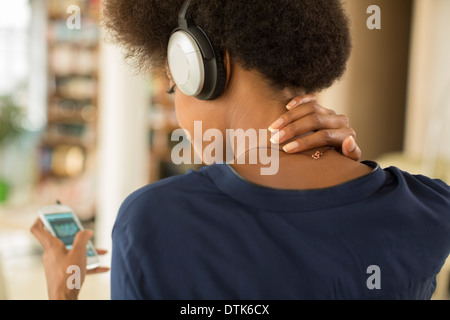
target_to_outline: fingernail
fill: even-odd
[[[355,151],[357,146],[355,141],[353,137],[351,135],[348,139],[347,146],[348,151],[351,153]]]
[[[292,142],[288,144],[283,147],[283,150],[288,153],[292,152],[300,146],[298,142],[294,141],[295,142]]]
[[[276,121],[269,127],[269,131],[272,132],[276,131],[277,130],[284,124],[284,120],[281,118]]]
[[[89,238],[92,238],[93,236],[93,231],[91,230],[85,230],[85,231]]]
[[[287,110],[291,110],[293,108],[297,105],[298,101],[294,100],[292,100],[286,107]]]
[[[286,136],[286,132],[283,130],[281,131],[280,131],[274,134],[270,140],[273,144],[279,144],[281,139],[282,139]]]

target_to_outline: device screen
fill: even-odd
[[[56,236],[63,242],[67,249],[71,250],[74,239],[76,235],[80,230],[76,222],[73,217],[73,213],[60,213],[58,214],[52,214],[46,215],[46,218],[54,232]],[[95,256],[95,254],[88,244],[87,256]]]

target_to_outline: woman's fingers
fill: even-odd
[[[347,157],[353,160],[358,161],[361,157],[361,151],[352,135],[350,135],[345,138],[346,133],[341,129],[336,129],[334,130],[325,130],[319,131],[309,136],[298,139],[285,145],[282,149],[287,153],[300,153],[309,150],[311,150],[325,146],[324,145],[324,141],[328,141],[327,144],[328,146],[332,146],[338,149],[342,149],[342,153]],[[347,132],[351,134],[351,130]],[[344,143],[340,144],[342,140]]]
[[[49,248],[62,245],[62,242],[57,238],[51,234],[46,230],[44,225],[40,218],[38,218],[33,225],[30,230],[31,232],[41,244],[44,250],[46,250]]]
[[[342,129],[343,131],[340,136],[345,133],[344,140],[350,134],[354,135],[354,131],[349,127],[349,122],[347,117],[343,115],[329,115],[314,113],[303,117],[285,126],[277,133],[275,133],[271,140],[273,144],[281,144],[296,137],[300,137],[306,134],[323,130],[328,131],[326,130]],[[326,131],[324,137],[328,137],[328,133]],[[325,143],[330,139],[322,141]],[[328,144],[322,144],[322,146],[326,146]],[[343,140],[338,144],[341,145]]]
[[[270,131],[280,130],[286,126],[292,123],[309,115],[315,114],[322,115],[336,115],[336,113],[332,110],[325,108],[321,106],[316,103],[311,102],[307,102],[307,103],[297,106],[284,114],[277,119],[269,128]]]
[[[87,274],[89,275],[91,274],[95,274],[104,273],[110,271],[110,268],[108,267],[98,267],[94,269],[87,270]]]
[[[338,115],[332,110],[319,105],[315,95],[305,95],[294,98],[286,107],[289,111],[278,118],[268,129],[273,133],[271,140],[273,144],[286,144],[283,149],[288,153],[298,153],[322,147],[331,146],[341,150],[344,155],[354,160],[358,161],[361,156],[361,151],[355,141],[356,133],[350,126],[348,117],[344,115]]]
[[[356,161],[358,161],[361,157],[362,153],[360,149],[355,141],[355,138],[352,136],[350,136],[345,139],[343,144],[342,147],[342,151],[344,155]]]
[[[288,153],[297,153],[322,147],[327,146],[335,147],[340,149],[342,146],[346,138],[353,135],[353,131],[350,127],[345,130],[343,129],[333,129],[321,130],[314,133],[310,135],[300,138],[294,140],[286,144],[283,148],[284,151]]]
[[[288,103],[286,107],[287,110],[292,110],[298,106],[304,104],[317,101],[317,96],[314,94],[307,94],[309,95],[305,95],[299,96],[295,98]]]
[[[108,253],[108,251],[103,249],[96,249],[98,255],[104,255]]]

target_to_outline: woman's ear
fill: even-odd
[[[230,54],[228,50],[226,50],[224,56],[224,64],[226,75],[226,82],[225,87],[227,87],[231,76],[231,59]]]

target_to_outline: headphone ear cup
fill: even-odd
[[[216,87],[214,91],[211,95],[207,100],[214,100],[218,98],[224,91],[226,86],[226,82],[227,76],[226,69],[224,64],[223,55],[220,51],[215,48],[214,47],[214,51],[216,59],[216,78],[217,76],[216,83]]]
[[[223,54],[213,46],[204,32],[196,26],[186,29],[176,29],[172,34],[168,46],[168,58],[169,68],[173,78],[179,89],[188,96],[192,96],[200,100],[216,100],[223,92],[226,85],[226,70],[223,60]]]
[[[212,44],[205,32],[194,23],[190,6],[191,0],[184,0],[178,16],[178,27],[173,31],[168,43],[168,58],[169,68],[175,83],[182,92],[189,96],[192,96],[200,100],[215,100],[224,92],[226,85],[226,80],[227,76],[222,53],[217,50]]]
[[[201,94],[204,89],[205,79],[205,63],[199,47],[195,38],[187,32],[183,30],[178,30],[174,32],[169,40],[168,51],[168,62],[170,72],[175,83],[184,94],[195,97]]]

